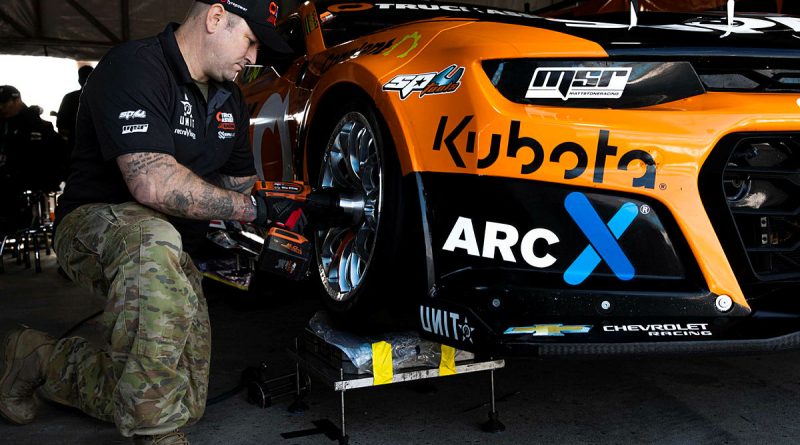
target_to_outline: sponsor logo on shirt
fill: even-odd
[[[123,120],[128,120],[138,118],[146,118],[146,113],[144,110],[138,109],[140,110],[132,111],[124,111],[120,113],[119,118],[119,119]]]
[[[192,113],[192,107],[191,103],[188,98],[187,94],[185,92],[184,98],[181,102],[183,105],[184,110],[184,114],[180,117],[179,122],[182,126],[193,129],[195,128],[195,122]]]
[[[139,124],[135,125],[127,125],[122,127],[122,134],[141,133],[147,133],[149,126],[149,124]]]
[[[219,122],[218,129],[228,131],[235,131],[235,122],[232,113],[219,112],[215,115],[218,122]]]
[[[182,129],[175,129],[174,132],[175,134],[183,136],[196,140],[196,136],[194,132],[190,129],[186,128]]]
[[[234,137],[236,133],[220,131],[218,133],[218,138],[221,139],[230,139]]]

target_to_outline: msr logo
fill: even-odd
[[[638,207],[630,202],[625,203],[616,213],[607,224],[603,222],[598,214],[584,194],[578,192],[574,192],[569,194],[565,200],[565,208],[590,243],[573,262],[564,273],[564,281],[574,286],[580,284],[592,274],[601,261],[605,261],[612,271],[620,280],[627,281],[635,277],[635,269],[623,251],[617,241],[633,222],[638,213]]]
[[[552,150],[547,159],[545,150],[541,143],[532,137],[521,135],[521,121],[511,121],[509,130],[506,136],[505,150],[501,150],[503,143],[503,135],[492,133],[490,147],[485,157],[477,159],[476,166],[478,170],[487,169],[494,165],[501,156],[508,158],[531,158],[530,162],[521,165],[520,173],[524,175],[532,174],[539,170],[546,160],[553,163],[560,163],[565,154],[570,154],[569,158],[576,160],[573,168],[564,170],[564,180],[576,179],[584,173],[589,165],[589,156],[586,149],[578,143],[569,141],[558,144]],[[466,131],[466,144],[460,137],[474,116],[470,115],[465,117],[453,128],[448,128],[448,116],[441,116],[432,148],[435,151],[441,151],[443,143],[456,167],[466,169],[467,165],[462,157],[462,153],[471,154],[487,151],[477,149],[477,135],[475,131]],[[618,170],[627,171],[631,163],[638,160],[646,166],[643,175],[632,180],[632,187],[654,188],[656,179],[656,164],[652,155],[646,151],[635,149],[622,153],[616,166]],[[611,135],[610,131],[600,129],[594,161],[593,182],[603,183],[608,158],[617,155],[617,147],[609,143]],[[463,151],[457,144],[458,139],[462,140]]]
[[[631,71],[631,67],[611,68],[555,68],[540,67],[535,70],[525,98],[560,98],[565,101],[574,98],[611,98],[615,99],[621,97],[627,84]]]

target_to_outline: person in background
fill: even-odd
[[[81,88],[66,94],[63,98],[58,111],[56,124],[58,132],[61,135],[67,140],[67,154],[66,159],[69,159],[69,155],[74,147],[75,141],[75,129],[80,95],[93,69],[91,66],[85,65],[78,68],[78,82]]]
[[[41,108],[37,106],[26,106],[18,89],[9,85],[2,85],[0,89],[0,222],[0,232],[6,233],[26,227],[30,224],[30,209],[26,208],[22,199],[22,193],[27,190],[45,192],[57,190],[59,183],[65,178],[59,174],[63,141],[54,130],[51,123],[40,118]]]

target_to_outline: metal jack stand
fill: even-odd
[[[292,404],[288,407],[288,411],[294,413],[301,413],[307,411],[310,407],[302,400],[310,390],[310,382],[306,382],[307,384],[304,391],[301,388],[301,371],[299,363],[296,360],[295,367],[295,377],[296,389],[295,398]],[[295,337],[295,351],[299,351],[298,339]]]
[[[299,340],[295,339],[295,350],[288,351],[297,363],[297,373],[306,372],[313,375],[336,391],[340,393],[341,429],[338,439],[339,445],[349,445],[349,439],[346,428],[345,401],[345,392],[352,389],[372,387],[376,386],[372,375],[366,374],[346,374],[343,368],[336,369],[312,352],[297,348]],[[455,367],[455,375],[484,371],[490,371],[491,400],[491,408],[488,421],[481,426],[482,430],[488,432],[497,432],[504,431],[505,427],[499,420],[495,402],[494,377],[494,370],[505,367],[504,359],[472,360],[465,362],[457,363]],[[438,367],[412,368],[394,372],[392,383],[408,382],[440,377],[440,371]],[[298,384],[297,399],[293,406],[302,398]]]
[[[491,409],[488,414],[488,421],[481,426],[481,428],[484,432],[495,433],[505,431],[505,427],[499,420],[499,414],[496,409],[496,403],[494,379],[494,369],[490,369]]]

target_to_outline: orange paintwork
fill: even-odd
[[[304,122],[294,122],[311,132],[316,117],[329,111],[316,108],[327,92],[341,83],[356,85],[371,97],[388,125],[405,175],[414,172],[442,172],[528,179],[644,195],[662,202],[672,213],[689,244],[712,293],[729,295],[740,306],[749,307],[703,206],[697,184],[700,167],[721,138],[733,132],[800,131],[800,104],[794,95],[711,93],[644,109],[612,110],[519,105],[504,99],[482,69],[481,60],[526,57],[570,59],[575,58],[605,59],[607,53],[596,43],[554,31],[518,26],[452,19],[411,24],[346,43],[330,51],[343,55],[368,43],[395,42],[412,33],[418,33],[417,45],[403,57],[397,57],[398,47],[388,54],[355,54],[331,65],[330,53],[310,44],[308,72],[317,78],[307,102],[289,107],[303,112]],[[457,92],[424,96],[413,94],[404,100],[395,92],[382,92],[382,86],[396,75],[439,72],[451,64],[466,67]],[[530,151],[522,150],[518,158],[505,158],[503,149],[495,164],[481,170],[476,163],[487,155],[494,134],[501,136],[501,148],[506,146],[511,121],[520,121],[520,135],[536,139],[544,149],[544,164],[532,174],[521,174],[520,167],[533,159]],[[633,149],[647,151],[656,161],[656,179],[654,188],[632,187],[632,180],[643,175],[646,166],[637,160],[625,172],[616,165],[623,154]],[[452,139],[467,167],[457,168],[447,149],[432,150],[442,116],[448,116],[445,133],[450,132],[465,116],[474,116],[461,133]],[[574,142],[584,148],[589,160],[588,168],[577,178],[564,180],[564,170],[575,167],[576,157],[566,153],[559,163],[548,161],[553,148],[562,142]],[[592,182],[600,130],[610,131],[608,144],[617,147],[617,153],[605,160],[603,182]],[[260,104],[278,90],[283,98],[289,86],[283,79],[269,87],[254,85],[249,96]],[[475,132],[475,153],[464,151],[468,132]],[[293,132],[293,148],[305,151],[304,140]],[[261,146],[261,151],[273,150],[276,137]],[[305,4],[304,15],[313,5]]]

